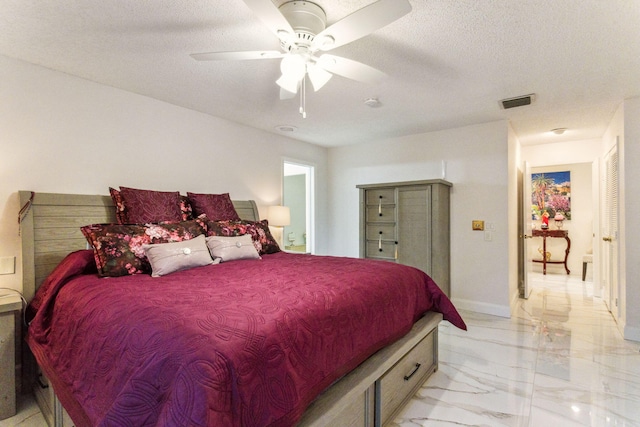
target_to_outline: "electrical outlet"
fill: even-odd
[[[485,231],[484,234],[484,240],[487,241],[492,241],[492,232],[490,231]]]
[[[480,220],[473,220],[472,223],[472,230],[476,231],[480,231],[484,230],[484,221]]]

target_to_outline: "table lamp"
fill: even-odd
[[[276,205],[277,206],[269,206],[267,212],[267,218],[269,225],[280,229],[278,234],[280,235],[275,237],[281,247],[284,247],[283,236],[283,227],[290,225],[290,211],[289,207]]]

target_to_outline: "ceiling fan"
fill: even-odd
[[[288,1],[278,7],[270,0],[243,0],[246,4],[279,39],[281,50],[261,51],[214,52],[190,54],[193,58],[200,61],[225,60],[280,59],[281,76],[276,82],[280,87],[280,98],[285,99],[294,97],[300,89],[301,104],[300,113],[306,118],[304,107],[306,75],[316,92],[324,86],[334,74],[365,83],[375,83],[385,76],[383,72],[357,61],[325,53],[325,52],[352,42],[365,36],[391,23],[411,11],[411,6],[407,0],[379,0],[356,11],[326,28],[326,13],[318,4],[308,1]]]

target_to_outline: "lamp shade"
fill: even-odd
[[[267,218],[269,225],[273,226],[282,227],[290,225],[290,211],[289,207],[283,206],[269,206],[267,213]]]

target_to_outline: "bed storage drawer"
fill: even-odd
[[[33,387],[34,395],[43,415],[49,426],[54,426],[54,400],[55,398],[53,390],[48,381],[48,380],[40,370],[39,366],[37,369],[37,380]]]
[[[405,402],[412,397],[430,374],[436,369],[437,357],[436,353],[437,349],[436,337],[433,330],[379,379],[376,385],[376,399],[380,402],[379,406],[381,425],[388,423]]]
[[[61,405],[57,398],[53,389],[45,375],[41,371],[39,366],[37,369],[38,379],[33,389],[36,401],[49,427],[74,427],[74,424],[67,412]]]

